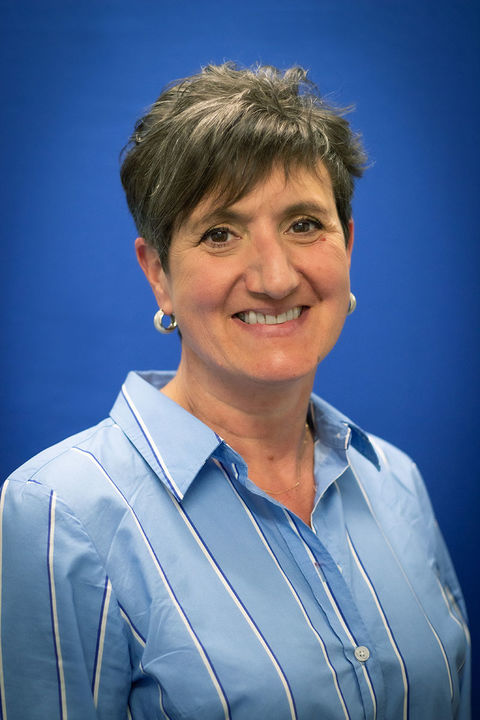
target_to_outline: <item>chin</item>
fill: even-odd
[[[301,363],[294,363],[291,359],[284,358],[280,359],[276,359],[264,362],[253,369],[248,374],[253,381],[267,385],[271,385],[288,382],[292,382],[314,377],[318,363],[316,358],[309,363],[304,361]]]

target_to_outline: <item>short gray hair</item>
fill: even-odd
[[[330,175],[338,214],[346,240],[348,239],[354,178],[363,175],[366,158],[360,139],[343,116],[348,109],[335,108],[323,99],[303,68],[293,67],[283,72],[272,66],[259,66],[244,70],[229,62],[218,66],[210,65],[197,74],[167,86],[146,114],[136,123],[134,131],[123,151],[121,178],[129,207],[140,235],[158,251],[163,267],[168,271],[168,255],[172,234],[207,195],[213,193],[225,204],[232,204],[245,195],[278,164],[283,165],[286,175],[294,168],[303,167],[315,172],[319,160],[323,161]]]

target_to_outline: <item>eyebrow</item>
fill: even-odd
[[[215,209],[202,215],[198,220],[191,224],[187,221],[188,231],[195,232],[206,226],[212,226],[218,223],[246,223],[251,219],[250,215],[233,210],[228,206],[216,208]],[[305,214],[306,215],[315,214],[327,219],[331,219],[331,214],[325,206],[313,200],[309,201],[307,200],[289,205],[282,209],[281,216],[285,217]]]

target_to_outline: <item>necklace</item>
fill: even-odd
[[[301,481],[297,481],[294,485],[288,488],[284,489],[280,491],[274,491],[269,489],[261,488],[265,492],[270,495],[272,495],[277,496],[288,492],[295,489],[301,485]]]
[[[264,488],[260,488],[269,495],[276,496],[281,495],[295,489],[301,485],[301,481],[297,480],[295,484],[290,487],[284,489],[279,491]],[[304,439],[303,444],[305,445],[308,439],[311,435],[311,430],[308,421],[306,421],[304,431]]]

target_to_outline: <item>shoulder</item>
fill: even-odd
[[[58,510],[62,509],[68,515],[88,526],[88,518],[97,515],[100,506],[113,503],[118,492],[115,483],[120,484],[125,475],[125,467],[131,468],[138,461],[136,452],[126,436],[110,417],[95,426],[69,437],[34,456],[10,475],[3,484],[2,494],[6,512],[15,504],[24,522],[35,522],[35,514],[45,517],[43,509],[54,498]],[[106,482],[107,478],[111,478],[113,482]]]
[[[369,439],[379,459],[382,476],[382,495],[388,498],[400,508],[403,507],[417,516],[423,522],[431,524],[435,522],[431,503],[425,483],[415,461],[405,452],[391,443],[375,435],[368,434]]]
[[[364,472],[373,471],[375,478],[379,473],[388,473],[409,483],[412,476],[418,473],[415,463],[409,455],[391,443],[375,435],[364,429],[356,422],[339,410],[318,396],[313,394],[311,400],[315,415],[316,427],[320,430],[320,434],[329,446],[340,448],[348,448],[351,461],[356,465],[363,467]]]
[[[427,551],[428,557],[432,559],[439,556],[438,542],[438,526],[427,489],[422,476],[414,460],[404,451],[382,438],[368,433],[368,438],[379,460],[378,472],[367,472],[365,459],[358,452],[352,451],[349,455],[351,467],[368,500],[369,505],[376,519],[389,534],[392,540],[399,534],[397,546],[402,546],[407,537],[411,543],[414,535],[419,541],[419,545]]]
[[[70,436],[35,455],[13,472],[7,479],[22,482],[32,481],[41,485],[45,484],[55,490],[55,480],[66,470],[76,464],[76,456],[75,452],[79,449],[88,450],[103,444],[108,436],[113,438],[119,430],[113,421],[109,418],[102,421],[97,425]]]
[[[332,446],[337,437],[340,445],[344,439],[350,466],[360,485],[366,493],[373,507],[377,507],[379,513],[384,513],[389,506],[395,514],[403,513],[411,519],[415,518],[422,524],[428,519],[430,525],[433,521],[433,515],[428,495],[423,480],[415,462],[407,453],[390,442],[369,432],[331,405],[314,395],[312,399],[316,414],[320,414],[322,431],[328,431]]]
[[[378,458],[381,471],[387,472],[397,480],[407,484],[413,491],[419,472],[416,463],[406,452],[388,441],[371,433],[365,432]]]

